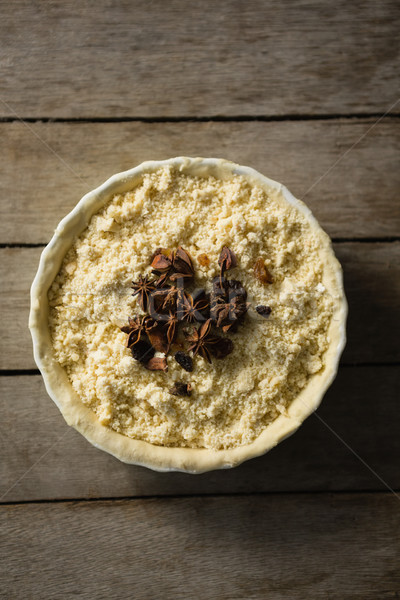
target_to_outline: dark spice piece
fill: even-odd
[[[268,318],[272,311],[271,307],[263,305],[258,305],[255,310],[258,314],[265,318]]]
[[[212,289],[210,293],[210,315],[211,319],[215,322],[217,321],[218,317],[219,306],[227,302],[227,283],[224,278],[216,277],[212,283]]]
[[[137,360],[142,363],[147,363],[151,359],[152,359],[155,353],[155,350],[147,340],[140,340],[130,348],[133,358]]]
[[[225,278],[215,277],[213,280],[212,284],[212,288],[210,296],[210,299],[211,303],[215,301],[220,297],[221,297],[225,298],[227,293],[227,282]]]
[[[256,277],[260,282],[264,284],[269,283],[269,284],[273,283],[273,279],[272,276],[266,267],[264,263],[264,261],[261,257],[256,260],[256,261],[254,265],[254,273]]]
[[[178,381],[179,382],[175,382],[174,386],[169,389],[169,393],[173,395],[180,396],[190,396],[191,394],[191,387],[190,383],[186,383]]]
[[[231,339],[225,337],[221,337],[217,343],[212,347],[212,352],[214,357],[218,359],[222,359],[232,352],[233,348],[233,343]]]
[[[245,301],[247,297],[247,292],[240,281],[236,280],[227,280],[226,283],[228,294],[232,293],[232,291],[234,291],[234,295],[239,295],[243,297]]]
[[[184,369],[189,372],[193,372],[193,361],[191,357],[187,354],[181,351],[177,351],[179,352],[176,352],[174,357],[177,363]]]
[[[143,311],[146,311],[148,306],[150,293],[156,289],[154,281],[149,281],[148,276],[142,277],[142,275],[139,275],[138,282],[132,282],[132,288],[135,290],[132,296],[138,295],[139,304]]]

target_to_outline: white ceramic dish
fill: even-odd
[[[336,376],[339,360],[346,342],[345,327],[347,312],[347,305],[344,292],[341,267],[334,255],[329,238],[322,230],[306,205],[296,198],[282,185],[262,175],[253,169],[219,159],[178,157],[169,160],[146,162],[128,171],[114,175],[103,184],[83,197],[71,213],[60,222],[51,241],[42,253],[38,270],[31,289],[31,307],[29,321],[33,342],[35,360],[43,376],[47,392],[59,408],[68,424],[78,430],[94,445],[128,463],[142,465],[158,471],[180,471],[195,473],[236,466],[246,460],[263,454],[294,432],[301,424],[319,405],[325,392]],[[73,389],[64,370],[55,358],[48,326],[48,304],[47,293],[60,268],[64,256],[76,237],[86,228],[92,216],[115,194],[125,192],[135,187],[144,173],[152,172],[164,165],[171,165],[190,175],[212,175],[223,178],[232,174],[240,174],[252,182],[267,188],[280,190],[287,202],[303,213],[322,240],[321,258],[326,266],[325,286],[334,290],[339,297],[329,331],[330,345],[325,356],[325,369],[310,378],[309,383],[290,405],[286,415],[281,415],[266,428],[253,443],[227,450],[218,450],[164,447],[129,438],[101,424],[92,410],[85,406]]]

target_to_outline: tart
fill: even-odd
[[[336,374],[345,339],[346,303],[340,265],[335,257],[329,239],[305,205],[293,197],[285,187],[250,168],[219,159],[181,158],[146,163],[113,177],[82,198],[74,210],[62,220],[48,246],[44,249],[31,291],[30,326],[36,360],[48,392],[68,422],[96,446],[127,462],[162,471],[174,470],[195,473],[230,467],[266,452],[295,431],[316,408]]]

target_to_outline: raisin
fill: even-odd
[[[272,275],[270,273],[266,267],[262,258],[258,258],[254,265],[254,273],[257,279],[262,283],[272,283],[273,281]]]
[[[169,393],[173,395],[180,396],[190,396],[191,394],[191,387],[190,383],[186,383],[178,381],[179,382],[175,382],[174,386],[169,389]]]
[[[208,267],[210,263],[210,260],[207,254],[204,253],[199,255],[198,254],[197,259],[198,261],[201,266]]]
[[[271,307],[263,305],[260,305],[256,307],[256,312],[260,315],[265,318],[268,318],[272,311]]]
[[[193,372],[193,361],[191,357],[187,354],[181,351],[177,351],[174,357],[177,363],[185,370],[189,372]]]

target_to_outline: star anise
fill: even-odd
[[[247,293],[240,281],[236,280],[227,280],[223,278],[221,283],[220,278],[214,278],[211,295],[210,314],[212,320],[216,323],[217,327],[221,327],[224,332],[235,329],[239,323],[243,318],[249,307],[249,303],[246,303]]]
[[[133,319],[128,317],[128,325],[120,328],[122,332],[128,334],[127,343],[127,347],[131,348],[130,347],[139,342],[142,337],[146,335],[146,329],[145,325],[147,317],[141,317],[137,316]]]
[[[192,278],[194,275],[193,265],[189,255],[180,245],[175,252],[173,251],[166,255],[162,249],[158,249],[159,253],[154,256],[151,265],[154,274],[158,275],[157,286],[159,289],[165,284],[168,279],[175,281],[179,279],[183,279]]]
[[[195,321],[204,321],[205,317],[202,313],[209,307],[209,301],[207,298],[204,290],[200,290],[195,295],[191,295],[185,291],[178,296],[177,307],[177,314],[179,319],[191,323]]]
[[[127,345],[132,351],[136,360],[141,360],[142,354],[146,354],[147,350],[152,347],[153,351],[150,357],[154,355],[154,351],[166,353],[169,349],[169,344],[167,338],[166,331],[163,325],[148,316],[140,317],[137,316],[133,319],[129,317],[127,326],[121,327],[121,331],[128,334]]]
[[[220,277],[221,283],[225,272],[226,271],[237,266],[237,259],[235,253],[230,249],[226,246],[224,246],[221,251],[218,261],[218,263],[220,266]]]
[[[137,316],[133,319],[128,317],[128,325],[121,327],[121,331],[128,334],[127,343],[127,347],[130,348],[133,358],[143,363],[146,363],[154,357],[155,349],[148,339],[147,330],[147,322],[149,318],[148,316],[141,317]]]
[[[173,260],[173,266],[175,273],[170,276],[170,280],[174,281],[181,278],[187,279],[188,278],[193,278],[194,274],[194,271],[191,259],[189,255],[183,248],[179,246],[175,253]]]
[[[169,349],[170,343],[168,342],[166,330],[162,323],[158,322],[154,318],[150,317],[146,317],[145,327],[146,333],[149,339],[151,344],[157,352],[167,353]]]
[[[173,271],[173,262],[175,253],[173,251],[168,254],[168,256],[163,253],[163,249],[158,249],[158,254],[155,255],[151,263],[152,271],[158,278],[156,284],[157,288],[162,287],[166,282]]]
[[[166,332],[167,341],[168,345],[168,351],[170,347],[170,346],[174,340],[177,332],[177,328],[178,320],[176,315],[172,312],[170,312],[164,325]]]
[[[151,315],[162,320],[163,313],[176,310],[176,306],[177,296],[181,290],[174,285],[162,289],[158,289],[151,294],[149,305],[149,311]]]
[[[144,277],[140,274],[137,282],[132,282],[132,288],[135,290],[132,296],[138,295],[139,304],[143,311],[146,311],[149,303],[149,295],[156,289],[155,287],[154,280],[150,281],[147,275]]]
[[[248,309],[249,305],[243,298],[244,297],[240,295],[231,296],[227,302],[219,303],[214,307],[213,315],[216,315],[216,323],[217,327],[221,327],[225,333],[238,324],[240,319],[242,319]]]
[[[218,353],[218,347],[221,343],[222,338],[213,334],[211,331],[211,319],[209,319],[198,328],[194,330],[193,333],[187,336],[187,339],[191,344],[187,351],[193,351],[194,355],[200,354],[204,359],[211,363],[211,358],[212,354]]]

